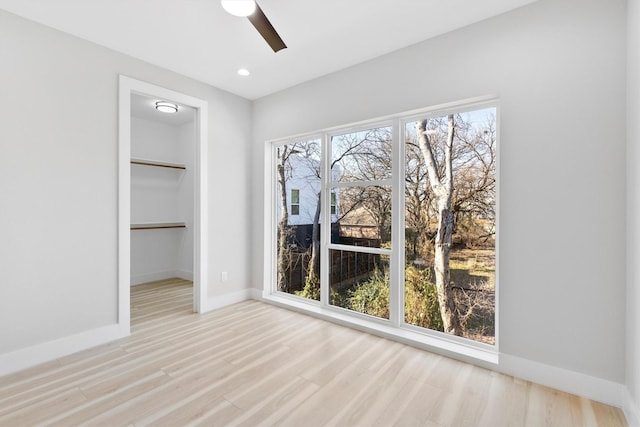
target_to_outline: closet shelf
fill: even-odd
[[[169,229],[182,228],[186,228],[186,224],[183,222],[165,222],[163,223],[139,223],[131,224],[131,230],[141,230],[162,229]]]
[[[182,164],[167,162],[163,162],[159,161],[142,159],[132,158],[131,160],[131,164],[142,165],[147,166],[162,167],[166,168],[186,170],[186,165]]]

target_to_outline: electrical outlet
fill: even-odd
[[[228,279],[228,274],[225,270],[225,272],[221,272],[221,282],[226,282]]]

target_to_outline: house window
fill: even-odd
[[[291,189],[291,215],[299,215],[300,211],[300,190],[298,189]]]
[[[274,260],[274,279],[269,290],[275,298],[282,292],[315,302],[327,316],[346,315],[376,325],[383,324],[401,333],[424,334],[433,342],[446,334],[472,348],[486,350],[495,344],[496,256],[496,179],[498,123],[496,101],[481,101],[440,109],[428,109],[361,125],[354,124],[322,133],[320,137],[303,140],[287,140],[273,144],[274,171],[277,175],[272,197],[277,254]],[[290,188],[290,201],[282,200],[287,194],[284,188]],[[302,197],[305,205],[304,213],[299,210]]]
[[[336,215],[337,213],[337,201],[336,192],[331,192],[331,215]]]

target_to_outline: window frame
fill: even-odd
[[[430,350],[457,357],[462,356],[493,364],[498,364],[499,346],[499,255],[500,135],[500,103],[498,97],[491,95],[418,109],[290,137],[267,141],[265,147],[265,241],[263,300],[306,312],[326,319]],[[496,111],[496,134],[495,255],[495,344],[491,345],[409,324],[404,321],[405,199],[405,143],[405,125],[419,118],[439,117],[454,113],[463,113],[493,107]],[[331,222],[331,199],[332,188],[378,185],[392,186],[392,226],[391,249],[379,248],[367,248],[331,243],[331,227],[321,227],[321,256],[320,279],[322,284],[320,302],[276,291],[276,233],[273,224],[277,221],[273,199],[277,184],[274,171],[276,146],[320,139],[321,149],[320,173],[321,185],[321,221],[326,224]],[[331,305],[329,297],[329,250],[342,250],[356,252],[374,253],[390,257],[390,311],[388,320]],[[378,181],[348,182],[334,182],[329,168],[331,159],[331,141],[333,137],[378,127],[392,126],[392,178]]]
[[[321,166],[324,162],[324,174],[322,178],[321,189],[322,193],[321,218],[324,223],[331,223],[330,211],[322,207],[330,205],[330,194],[334,188],[355,188],[379,185],[384,186],[391,186],[393,191],[393,179],[343,182],[334,181],[330,165],[332,157],[332,138],[348,134],[360,132],[376,128],[390,127],[392,134],[392,147],[396,148],[397,142],[394,134],[393,136],[394,120],[372,120],[356,125],[336,128],[324,135]],[[391,249],[362,247],[331,243],[331,227],[321,227],[320,272],[321,284],[326,283],[326,287],[321,285],[321,305],[330,310],[335,310],[377,322],[396,324],[393,318],[393,311],[390,304],[389,319],[385,319],[330,304],[330,267],[329,263],[331,250],[339,250],[349,252],[367,253],[388,256],[390,260],[390,267],[393,271],[394,256]],[[390,300],[393,286],[390,275]],[[396,158],[396,153],[392,151],[392,159]],[[392,223],[392,236],[394,235],[393,222]],[[393,177],[393,166],[391,173]]]

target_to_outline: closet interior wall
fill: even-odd
[[[179,122],[165,113],[153,111],[153,103],[149,102],[151,109],[150,113],[144,117],[131,116],[131,224],[131,286],[152,281],[177,277],[193,281],[194,253],[194,194],[195,139],[196,135],[195,120],[195,109]],[[180,166],[170,167],[136,164],[140,160]],[[176,228],[152,228],[169,224]]]

